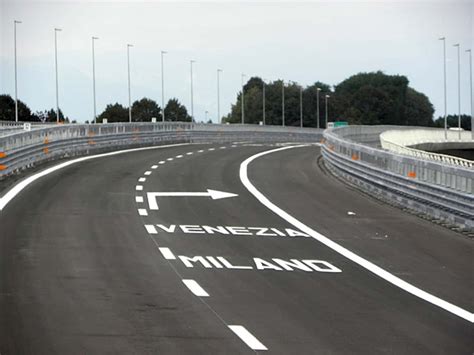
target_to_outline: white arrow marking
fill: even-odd
[[[237,194],[215,190],[207,189],[207,192],[151,192],[147,193],[148,202],[150,210],[158,210],[159,208],[157,202],[157,197],[211,197],[213,200],[239,196]]]

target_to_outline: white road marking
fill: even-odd
[[[159,161],[161,162],[157,163],[161,165],[166,163],[166,161]]]
[[[174,144],[170,145],[135,148],[122,150],[94,155],[79,158],[64,162],[54,166],[46,169],[23,180],[17,184],[11,189],[2,197],[0,199],[0,211],[4,209],[7,204],[15,197],[25,188],[35,181],[39,179],[44,176],[48,175],[56,171],[77,163],[89,160],[122,154],[132,152],[173,147],[187,145],[190,143],[181,143],[179,144]]]
[[[223,146],[218,149],[226,149],[228,147],[225,146]]]
[[[135,187],[136,191],[142,191],[143,190],[143,186],[142,185],[138,185]]]
[[[307,145],[300,145],[296,146],[289,146],[261,152],[250,157],[241,163],[239,172],[240,178],[243,184],[251,194],[255,196],[261,203],[273,212],[295,227],[328,247],[343,256],[390,283],[413,295],[441,308],[474,324],[474,314],[427,292],[407,282],[392,274],[371,262],[363,258],[314,230],[301,222],[274,204],[258,190],[255,187],[250,181],[248,177],[248,165],[257,158],[273,153],[289,149],[301,147],[305,147]]]
[[[153,173],[150,171],[145,171],[144,175],[147,176],[151,175]]]
[[[196,152],[200,153],[204,152],[204,150],[199,150]]]
[[[178,158],[178,159],[183,157],[183,155],[177,155],[176,158]]]
[[[186,155],[192,155],[195,153],[193,152],[190,152],[186,153]]]
[[[146,209],[138,209],[138,212],[140,216],[148,216],[148,213]]]
[[[158,168],[158,165],[153,165],[152,164],[151,169],[153,169],[153,170]]]
[[[268,348],[264,345],[255,337],[244,327],[240,325],[228,325],[229,328],[248,346],[253,350],[268,350]]]
[[[146,178],[142,177],[141,179],[140,177],[138,181],[141,182],[145,182],[146,180]]]
[[[144,201],[144,200],[143,196],[136,196],[135,199],[136,203],[143,203]]]
[[[195,280],[189,279],[183,279],[182,281],[188,288],[193,294],[199,297],[209,297],[209,295]]]
[[[168,161],[173,161],[174,158],[170,158],[172,157],[165,159]]]
[[[233,148],[237,147],[237,145],[231,145],[232,149]]]
[[[351,211],[349,211],[348,210],[347,215],[355,215],[357,214]]]
[[[239,196],[236,194],[208,189],[207,192],[151,192],[147,193],[148,202],[151,210],[158,210],[157,197],[211,197],[213,200]]]
[[[216,150],[214,149],[216,148],[210,148],[207,150],[212,151]]]
[[[158,234],[158,232],[155,227],[154,225],[145,225],[145,227],[148,233],[151,234]]]
[[[175,256],[169,248],[165,247],[159,247],[159,249],[163,256],[166,260],[175,260],[176,258]]]

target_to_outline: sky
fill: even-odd
[[[445,36],[447,48],[448,113],[458,113],[457,64],[457,51],[453,44],[461,43],[461,112],[470,114],[468,47],[474,49],[474,1],[352,1],[272,2],[228,1],[198,2],[132,1],[0,0],[0,94],[14,94],[13,20],[23,21],[17,27],[18,95],[33,111],[49,109],[55,106],[54,27],[63,29],[58,35],[59,97],[61,110],[70,118],[82,122],[93,119],[91,35],[100,37],[95,43],[97,106],[99,114],[107,104],[117,102],[128,107],[126,43],[134,44],[130,51],[132,102],[145,96],[161,103],[161,65],[160,52],[164,50],[165,101],[174,96],[190,110],[190,60],[194,59],[194,108],[196,121],[204,120],[206,110],[210,119],[217,123],[217,69],[221,67],[221,114],[228,114],[240,89],[242,73],[270,80],[282,79],[297,82],[305,86],[321,81],[334,86],[355,73],[381,70],[387,74],[407,75],[411,87],[426,94],[435,107],[435,117],[444,115],[443,72],[443,49],[438,37]]]

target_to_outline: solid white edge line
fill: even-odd
[[[250,181],[248,177],[248,165],[256,159],[265,155],[293,148],[305,147],[308,145],[300,145],[296,146],[289,146],[261,152],[250,157],[241,163],[239,172],[240,178],[243,184],[251,194],[255,196],[262,204],[279,216],[295,227],[343,256],[359,265],[367,270],[409,293],[443,309],[474,324],[474,314],[427,292],[405,281],[367,260],[361,257],[312,229],[290,215],[274,204],[260,192],[255,187]]]
[[[166,260],[176,260],[176,258],[175,256],[169,248],[165,247],[159,247],[159,250],[163,256]]]
[[[158,234],[158,232],[155,227],[154,225],[144,225],[146,229],[149,234]]]
[[[136,196],[135,199],[136,203],[143,203],[144,201],[144,200],[143,196]]]
[[[140,216],[148,216],[148,213],[146,209],[138,209],[138,212]]]
[[[193,294],[199,297],[209,297],[209,295],[195,280],[189,279],[183,279],[182,281],[188,288]]]
[[[229,328],[248,346],[253,350],[258,350],[262,351],[267,350],[269,349],[264,345],[254,336],[244,327],[240,325],[228,325]]]
[[[81,162],[94,159],[111,156],[132,152],[173,147],[185,145],[189,145],[189,143],[181,143],[179,144],[174,144],[170,145],[135,148],[122,150],[106,153],[99,154],[90,156],[87,156],[64,162],[44,170],[25,179],[17,184],[4,195],[0,199],[0,211],[4,209],[7,204],[25,188],[32,183],[37,180],[44,176],[48,175],[56,171],[71,165]]]

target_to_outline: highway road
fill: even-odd
[[[7,203],[0,213],[0,354],[247,354],[258,352],[277,354],[473,354],[474,344],[472,317],[473,303],[473,241],[373,199],[331,177],[321,165],[319,146],[286,147],[237,143],[221,145],[181,145],[136,151],[82,161],[50,173],[32,182]]]

